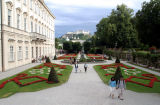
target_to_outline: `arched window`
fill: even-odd
[[[24,0],[23,3],[25,6],[27,4],[27,0]]]
[[[9,2],[5,5],[7,5],[7,13],[8,11],[7,18],[8,22],[7,25],[10,26],[11,26],[12,22],[12,3]]]
[[[25,13],[23,14],[24,20],[24,31],[27,31],[27,13]]]
[[[32,0],[30,0],[30,7],[32,10]]]
[[[16,10],[17,14],[17,28],[20,29],[20,11],[22,10],[18,9]]]

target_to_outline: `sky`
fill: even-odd
[[[68,32],[70,32],[78,30],[81,30],[90,31],[93,35],[95,31],[96,33],[96,26],[102,18],[109,16],[113,8],[114,9],[115,9],[117,5],[125,4],[126,5],[130,8],[131,8],[134,10],[135,14],[137,10],[141,9],[141,4],[145,1],[151,1],[149,0],[44,0],[46,4],[54,15],[56,17],[55,22],[55,36],[58,37],[59,37],[63,35]]]

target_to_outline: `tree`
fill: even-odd
[[[114,77],[117,83],[118,80],[120,80],[120,77],[122,77],[122,75],[120,67],[118,66],[114,75]]]
[[[59,47],[58,48],[59,39],[57,38],[55,38],[55,48],[58,49]]]
[[[85,53],[88,53],[89,52],[91,47],[91,43],[86,41],[86,42],[83,43]]]
[[[70,42],[67,41],[63,43],[63,49],[67,51],[69,53],[79,53],[77,52],[81,51],[82,47],[80,42],[74,42],[68,41]]]
[[[82,47],[80,42],[76,42],[72,43],[73,52],[78,53],[80,50],[81,52]]]
[[[160,9],[160,0],[152,0],[149,2],[143,2],[142,9],[137,12],[136,15],[136,26],[138,33],[138,35],[139,39],[142,43],[147,44],[151,46],[155,46],[159,48],[160,48],[160,43],[159,45],[160,39],[160,34],[159,36],[160,30],[160,11],[159,13]]]
[[[48,83],[58,83],[59,81],[55,70],[54,67],[52,67],[48,78]]]
[[[68,53],[72,53],[73,51],[72,42],[70,40],[69,42],[67,41],[63,43],[63,49],[67,51]]]
[[[106,18],[103,18],[96,27],[97,27],[97,32],[95,33],[97,38],[96,42],[97,42],[96,46],[104,46],[110,48],[110,47],[113,48],[115,47],[115,43],[117,43],[117,47],[120,48],[128,48],[137,47],[138,41],[137,33],[132,21],[133,11],[133,10],[129,8],[128,9],[126,5],[122,4],[123,5],[118,5],[116,10],[113,9],[111,13],[111,15]]]
[[[123,4],[122,5],[118,5],[116,10],[112,10],[112,12],[110,16],[110,21],[108,22],[110,22],[112,26],[115,31],[112,36],[114,36],[114,43],[118,42],[117,43],[117,47],[128,48],[134,47],[132,46],[136,44],[137,44],[137,37],[136,30],[134,28],[133,23],[132,25],[131,21],[133,14],[133,10],[129,8],[127,8],[127,6]]]
[[[97,46],[106,46],[107,42],[108,42],[107,39],[108,39],[107,28],[108,18],[102,18],[100,22],[98,22],[100,23],[96,25],[97,31],[95,34],[96,34],[97,38],[96,43],[97,41]]]

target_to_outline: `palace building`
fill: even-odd
[[[1,33],[0,42],[1,40],[0,47],[0,51],[1,49],[0,56],[1,61],[0,67],[1,65],[0,71],[4,71],[20,66],[31,63],[32,59],[37,59],[42,56],[46,56],[53,57],[55,54],[55,27],[54,25],[55,17],[48,8],[44,2],[44,0],[1,0]]]

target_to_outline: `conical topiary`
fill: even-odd
[[[112,60],[112,58],[110,54],[108,60]]]
[[[54,67],[52,67],[48,78],[48,83],[58,83],[59,81],[55,70]]]
[[[55,60],[57,60],[57,56],[55,54],[54,59]]]
[[[50,58],[48,57],[46,57],[46,63],[51,63]]]
[[[114,75],[114,77],[117,83],[118,80],[120,80],[120,77],[122,77],[122,75],[120,67],[118,66]]]
[[[120,63],[120,61],[119,57],[117,57],[115,63]]]

